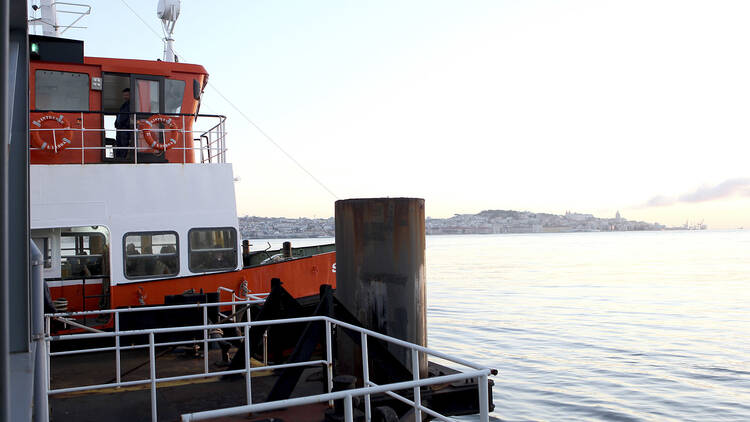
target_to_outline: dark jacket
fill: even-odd
[[[130,121],[130,105],[129,101],[125,101],[121,106],[116,118],[115,125],[115,129],[127,129],[131,128]]]

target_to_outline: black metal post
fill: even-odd
[[[9,70],[9,36],[10,32],[9,19],[9,0],[0,0],[0,422],[10,421],[10,370],[9,323],[8,319],[9,313],[8,238],[8,167],[7,146],[9,142],[8,80]]]

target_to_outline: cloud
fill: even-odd
[[[654,196],[643,205],[645,207],[667,206],[679,203],[696,203],[722,199],[734,196],[746,196],[750,197],[750,178],[737,178],[727,180],[715,186],[706,186],[699,188],[694,191],[683,194],[676,197],[669,197],[661,195]]]
[[[677,199],[668,197],[662,195],[658,195],[653,197],[648,201],[646,202],[645,206],[648,207],[665,206],[675,204]]]

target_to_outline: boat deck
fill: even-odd
[[[50,397],[50,413],[52,421],[98,422],[103,421],[151,421],[150,384],[136,386],[57,394]],[[159,383],[157,391],[157,412],[159,420],[171,421],[179,420],[181,414],[246,404],[244,376],[226,377],[215,376],[199,379]],[[51,381],[53,389],[90,384],[102,384],[114,381],[114,353],[93,353],[82,355],[62,356],[52,359]],[[203,357],[188,356],[185,349],[164,349],[157,352],[157,375],[162,377],[203,373]],[[284,421],[317,422],[324,420],[324,413],[329,407],[323,403],[261,414],[215,419],[217,421]],[[149,379],[148,352],[144,350],[122,352],[122,381]],[[325,380],[323,368],[310,368],[305,370],[291,397],[319,394],[325,392]],[[271,371],[260,371],[253,374],[252,395],[254,403],[266,401],[269,392],[279,376]],[[209,350],[210,372],[226,369],[215,364],[220,358],[220,350]],[[80,367],[87,367],[87,372],[81,372]]]

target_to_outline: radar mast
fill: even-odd
[[[180,0],[159,0],[157,7],[157,15],[162,22],[162,26],[164,34],[164,56],[163,60],[167,62],[175,62],[179,60],[174,50],[174,40],[172,36],[176,22],[179,16],[180,10]]]

